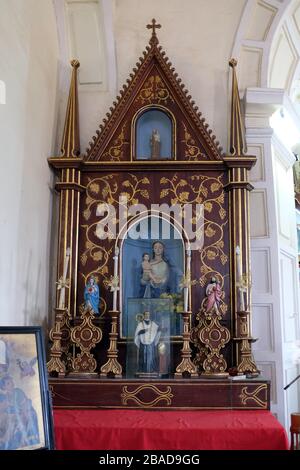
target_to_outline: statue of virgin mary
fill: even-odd
[[[146,277],[143,272],[143,274],[140,281],[142,289],[141,290],[141,296],[145,298],[159,298],[161,294],[170,292],[170,267],[168,262],[164,258],[164,244],[160,241],[155,241],[152,246],[153,251],[153,255],[150,262],[149,270]]]

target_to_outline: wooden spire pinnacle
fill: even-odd
[[[234,156],[241,156],[245,155],[247,151],[245,139],[245,133],[241,113],[240,100],[237,80],[235,68],[237,64],[236,60],[232,58],[229,62],[230,67],[232,67],[232,92],[231,113],[230,136],[230,142],[229,153]]]
[[[80,155],[80,146],[79,127],[78,104],[77,81],[77,70],[80,65],[79,60],[73,59],[70,63],[73,68],[72,73],[69,95],[66,113],[64,128],[61,147],[61,157],[68,158],[72,158],[76,157]]]
[[[151,24],[146,25],[147,29],[152,29],[152,35],[149,42],[153,46],[157,45],[159,42],[158,38],[156,34],[156,29],[160,29],[161,27],[161,25],[156,23],[156,20],[154,19],[152,19]]]

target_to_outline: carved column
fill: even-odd
[[[81,184],[81,174],[80,167],[82,160],[80,155],[78,105],[77,88],[77,70],[80,65],[77,60],[72,60],[71,64],[73,68],[68,102],[61,148],[61,155],[58,157],[52,157],[48,159],[49,164],[58,171],[59,179],[54,188],[60,192],[59,224],[58,247],[58,263],[57,278],[61,279],[63,275],[64,262],[68,248],[70,248],[69,288],[65,300],[65,307],[68,311],[71,318],[75,318],[77,307],[76,303],[77,291],[78,242],[79,213],[80,203],[80,194],[86,189]]]
[[[230,155],[223,159],[229,169],[229,181],[225,188],[229,194],[229,202],[230,212],[229,216],[230,232],[230,254],[231,302],[232,318],[234,334],[236,364],[240,375],[247,372],[257,376],[259,372],[253,358],[251,344],[254,340],[251,335],[250,286],[250,246],[249,193],[253,188],[248,179],[248,173],[257,160],[255,156],[246,156],[246,148],[243,125],[241,115],[239,94],[235,70],[236,62],[233,58],[229,63],[233,70],[232,89],[231,125],[230,134]]]
[[[57,289],[55,324],[50,333],[50,339],[54,342],[51,351],[51,359],[48,365],[48,371],[57,371],[60,376],[66,372],[66,365],[62,361],[62,352],[68,353],[70,343],[71,327],[70,323],[76,316],[78,249],[78,240],[80,196],[85,189],[81,184],[81,176],[80,167],[82,160],[80,153],[79,125],[77,87],[77,70],[81,64],[76,60],[72,60],[71,64],[73,68],[61,147],[61,155],[57,157],[52,157],[48,159],[49,164],[54,168],[59,178],[54,187],[60,194],[59,217],[57,275],[58,291]],[[66,279],[66,258],[69,262],[68,273],[68,279]],[[65,312],[63,321],[61,311]],[[62,289],[65,291],[62,297]]]

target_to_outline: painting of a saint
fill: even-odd
[[[18,449],[36,445],[40,442],[37,414],[32,405],[32,403],[21,388],[15,386],[13,378],[8,374],[0,379],[0,450]]]
[[[38,363],[38,352],[37,348],[36,337],[34,333],[22,334],[6,333],[8,334],[0,334],[0,446],[0,450],[36,449],[41,448],[45,445],[45,438],[39,368],[41,367]]]

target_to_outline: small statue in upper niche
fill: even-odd
[[[85,287],[84,293],[85,307],[90,307],[93,311],[95,315],[99,315],[99,310],[100,294],[98,285],[94,276],[90,276],[90,277]]]
[[[210,312],[214,307],[217,312],[219,312],[219,305],[222,298],[223,293],[220,284],[215,277],[212,277],[210,283],[207,285],[206,290],[207,301],[206,308],[206,313]]]
[[[151,155],[151,159],[159,159],[160,157],[160,150],[161,144],[160,135],[157,129],[153,129],[152,134],[150,139]]]

